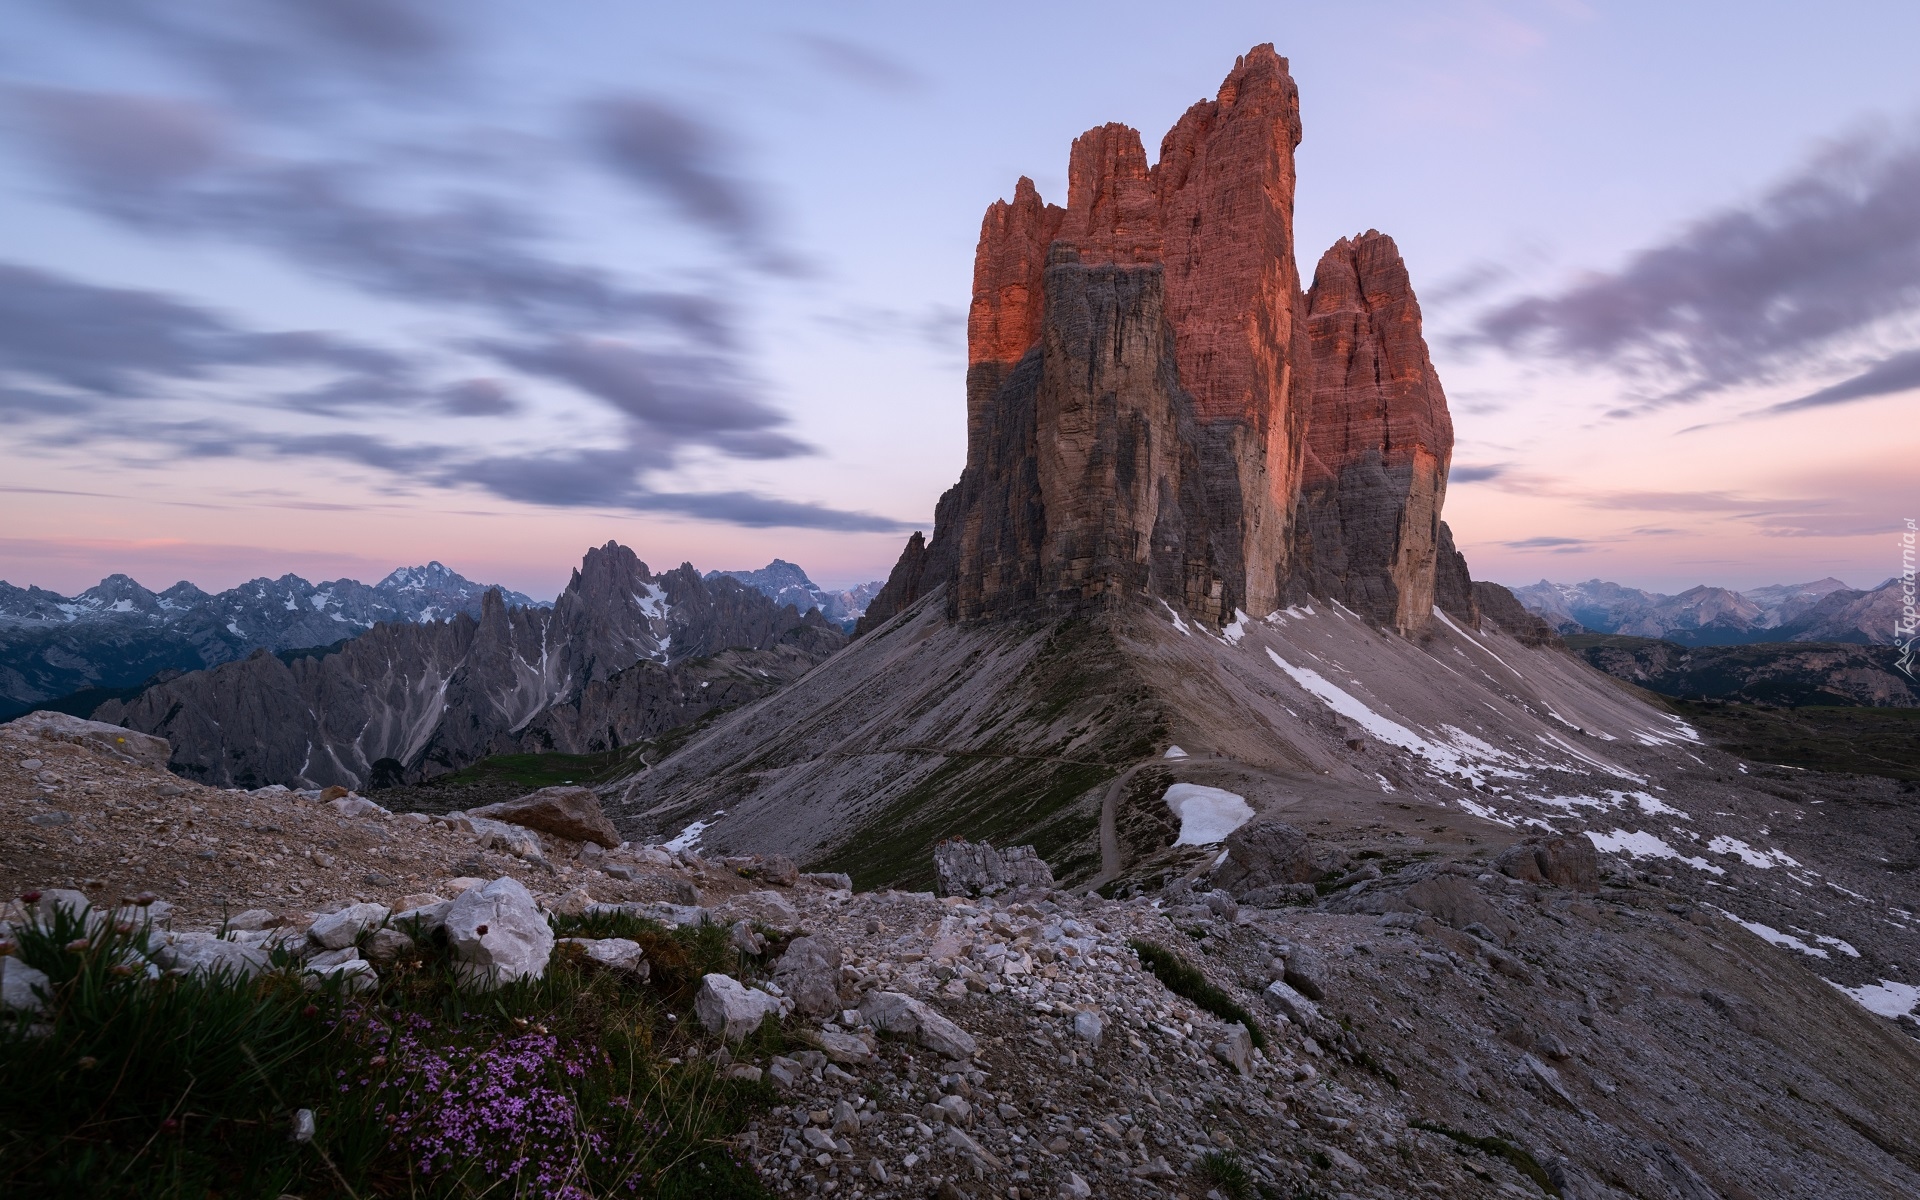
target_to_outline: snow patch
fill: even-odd
[[[715,820],[699,820],[692,823],[674,838],[663,844],[662,849],[671,852],[680,852],[692,850],[697,846],[704,832],[715,824]],[[724,815],[724,809],[713,814],[714,818]]]
[[[1798,866],[1798,862],[1779,850],[1757,850],[1742,840],[1725,835],[1719,835],[1710,840],[1707,848],[1714,853],[1736,855],[1749,865],[1763,869],[1769,869],[1776,865]]]
[[[1443,726],[1449,742],[1434,741],[1372,710],[1366,704],[1310,668],[1296,667],[1268,647],[1266,654],[1302,688],[1327,703],[1335,712],[1357,724],[1376,739],[1423,757],[1431,768],[1478,783],[1488,777],[1521,778],[1520,773],[1494,764],[1503,760],[1517,761],[1488,743],[1454,726]]]
[[[1396,792],[1396,790],[1383,774],[1376,774],[1376,778],[1380,785],[1383,791],[1390,794]]]
[[[1884,979],[1877,983],[1848,988],[1831,981],[1825,981],[1869,1011],[1884,1017],[1895,1018],[1912,1015],[1920,1004],[1920,986]]]
[[[1191,630],[1177,612],[1164,600],[1159,601],[1167,611],[1175,628],[1184,636],[1191,636]]]
[[[1825,959],[1831,958],[1826,950],[1809,944],[1794,935],[1785,933],[1763,923],[1748,921],[1723,909],[1714,909],[1730,920],[1771,944],[1791,949],[1810,956]]]
[[[1163,756],[1169,759],[1185,758],[1189,756],[1188,752],[1177,745],[1170,745]]]
[[[648,582],[642,585],[645,595],[634,593],[633,597],[644,615],[652,619],[663,619],[667,614],[668,607],[664,590],[658,583]]]
[[[1181,822],[1181,830],[1175,844],[1200,846],[1217,844],[1253,817],[1253,811],[1242,796],[1222,789],[1189,783],[1176,783],[1169,786],[1164,795],[1165,802]]]
[[[1243,611],[1236,608],[1234,621],[1222,629],[1222,637],[1231,644],[1239,644],[1245,637],[1247,623],[1250,617]]]
[[[1586,836],[1592,841],[1598,851],[1623,854],[1635,858],[1670,858],[1715,875],[1724,875],[1724,869],[1702,858],[1685,856],[1659,837],[1643,831],[1628,832],[1619,828],[1607,833],[1587,832]]]

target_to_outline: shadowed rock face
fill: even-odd
[[[1393,239],[1371,230],[1355,239],[1341,239],[1321,258],[1308,299],[1314,386],[1292,574],[1297,592],[1336,599],[1376,621],[1408,634],[1426,628],[1436,599],[1435,576],[1442,506],[1453,436],[1445,398],[1422,335],[1421,312]]]
[[[660,732],[722,706],[755,698],[845,644],[842,635],[815,612],[804,617],[728,577],[705,582],[690,565],[656,576],[628,548],[612,543],[590,551],[551,610],[507,607],[496,590],[485,597],[481,617],[414,625],[381,625],[329,654],[282,658],[264,653],[152,687],[129,703],[112,702],[96,712],[99,719],[170,739],[176,772],[210,784],[369,785],[386,763],[383,778],[416,781],[451,772],[491,753],[523,749],[580,752],[608,749]]]
[[[871,630],[938,586],[948,585],[949,615],[962,620],[1065,615],[1109,605],[1117,593],[1144,590],[1217,625],[1309,595],[1337,600],[1407,634],[1425,630],[1436,600],[1467,618],[1475,611],[1463,564],[1441,587],[1435,579],[1444,539],[1439,517],[1451,447],[1451,421],[1421,333],[1419,309],[1392,240],[1371,232],[1328,251],[1311,298],[1302,294],[1293,259],[1294,151],[1301,138],[1297,92],[1284,60],[1264,45],[1239,59],[1214,100],[1194,104],[1161,142],[1159,162],[1150,167],[1138,132],[1119,123],[1096,127],[1073,142],[1066,208],[1046,204],[1026,177],[983,219],[969,319],[968,460],[960,481],[941,499],[931,542],[916,537],[859,629]]]

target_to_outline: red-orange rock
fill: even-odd
[[[987,210],[976,255],[969,329],[967,468],[940,501],[933,539],[912,541],[862,630],[944,584],[953,617],[1061,614],[1141,589],[1220,623],[1239,609],[1263,615],[1296,591],[1337,599],[1408,632],[1423,628],[1435,598],[1472,605],[1464,568],[1438,521],[1452,434],[1404,268],[1390,240],[1373,233],[1328,253],[1311,312],[1299,285],[1293,246],[1294,152],[1301,138],[1297,88],[1271,45],[1239,58],[1214,99],[1193,105],[1161,142],[1159,161],[1150,167],[1137,130],[1107,123],[1074,140],[1066,208],[1045,204],[1028,178]]]
[[[1392,238],[1371,230],[1355,239],[1341,239],[1321,257],[1308,299],[1314,386],[1308,429],[1309,450],[1301,486],[1297,551],[1292,566],[1295,581],[1305,593],[1339,600],[1363,614],[1408,633],[1426,628],[1436,599],[1435,572],[1441,545],[1440,517],[1454,436],[1445,397],[1423,336],[1421,314],[1403,261]]]

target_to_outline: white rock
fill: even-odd
[[[266,969],[269,960],[266,950],[257,945],[222,939],[210,933],[169,934],[165,941],[156,947],[154,957],[161,967],[206,975],[224,974],[239,978],[251,978]]]
[[[354,994],[369,992],[378,987],[378,976],[372,964],[357,958],[317,970],[309,971],[306,978],[309,990],[316,990],[329,980],[338,980],[344,991]]]
[[[1072,1200],[1087,1200],[1092,1194],[1092,1190],[1089,1184],[1077,1173],[1070,1172],[1067,1180],[1060,1188],[1060,1196]]]
[[[1320,1014],[1316,1005],[1303,994],[1281,979],[1268,984],[1264,994],[1269,1004],[1284,1014],[1296,1024],[1304,1027],[1319,1020]]]
[[[328,803],[341,817],[349,818],[373,815],[389,815],[389,810],[361,796],[351,794]]]
[[[806,936],[794,939],[774,967],[774,980],[792,997],[800,1012],[822,1017],[840,1009],[839,980],[843,957],[840,947],[823,937]]]
[[[382,928],[373,932],[366,944],[366,959],[380,965],[388,965],[415,949],[415,941],[400,929]]]
[[[555,940],[551,929],[526,887],[510,877],[502,877],[480,887],[467,889],[452,904],[443,923],[463,982],[484,989],[523,978],[539,978],[544,974]]]
[[[276,919],[275,914],[269,910],[261,909],[244,911],[228,919],[225,925],[229,931],[256,932],[269,928]]]
[[[704,1028],[729,1040],[736,1040],[758,1029],[767,1014],[781,1015],[782,1005],[779,999],[767,993],[748,988],[725,974],[711,973],[705,976],[695,999],[695,1011]]]
[[[1105,1023],[1100,1014],[1090,1011],[1083,1011],[1075,1014],[1073,1021],[1073,1029],[1076,1036],[1096,1047],[1100,1045],[1104,1033]]]
[[[305,964],[309,971],[318,974],[347,963],[362,960],[359,951],[354,945],[326,951],[310,957]]]
[[[391,924],[403,930],[416,926],[422,934],[428,934],[442,927],[453,905],[454,901],[438,901],[433,903],[405,910],[392,916]]]
[[[324,914],[316,918],[308,930],[308,937],[316,945],[328,950],[334,950],[350,945],[366,930],[380,925],[389,915],[389,909],[383,905],[372,903],[358,903],[331,914]]]
[[[860,1007],[861,1017],[878,1030],[912,1036],[920,1045],[952,1058],[969,1058],[977,1051],[977,1045],[972,1036],[923,1002],[898,992],[872,991],[863,999]]]
[[[50,981],[45,974],[15,956],[0,957],[0,1010],[39,1012],[45,1005],[40,993],[50,992]]]
[[[558,944],[579,946],[588,959],[610,969],[631,973],[643,980],[650,974],[650,966],[640,945],[630,939],[620,938],[588,939],[584,938],[564,938]]]
[[[473,828],[477,839],[483,847],[499,849],[528,861],[546,862],[539,835],[533,830],[489,818],[468,816],[464,818]]]

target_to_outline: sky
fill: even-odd
[[[1018,5],[509,3],[502,0],[0,0],[0,561],[0,579],[72,593],[115,571],[158,589],[184,577],[211,589],[280,573],[368,579],[435,558],[468,576],[550,598],[588,546],[618,539],[656,568],[738,569],[785,557],[830,586],[881,578],[964,462],[965,313],[981,213],[1023,174],[1062,204],[1070,140],[1106,120],[1135,125],[1149,147],[1255,43],[1289,57],[1303,99],[1295,253],[1307,278],[1326,245],[1372,227],[1393,235],[1408,261],[1457,430],[1446,516],[1476,576],[1513,584],[1600,578],[1666,591],[1837,578],[1870,587],[1899,569],[1896,533],[1920,507],[1920,111],[1920,5],[1890,2],[1582,3],[1577,0]]]

